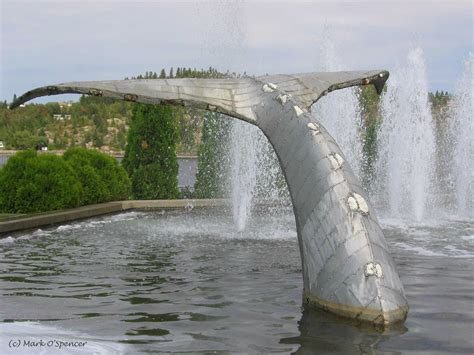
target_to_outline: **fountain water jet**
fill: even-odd
[[[252,215],[253,207],[256,201],[264,200],[270,203],[278,202],[284,205],[287,194],[286,185],[279,184],[281,179],[284,179],[278,164],[278,160],[272,147],[262,132],[254,126],[244,122],[234,120],[231,131],[231,189],[231,197],[233,212],[233,219],[238,231],[243,231],[246,227]]]
[[[474,156],[474,120],[472,114],[474,111],[474,82],[473,77],[474,53],[470,53],[469,57],[464,64],[464,71],[456,87],[449,115],[450,134],[452,138],[451,145],[454,151],[452,163],[452,170],[454,178],[457,216],[474,218],[474,169],[472,165],[472,159]]]
[[[425,217],[425,212],[430,195],[430,189],[432,181],[435,145],[433,121],[428,100],[428,85],[423,52],[419,47],[409,51],[404,65],[396,69],[392,74],[390,84],[382,98],[381,110],[382,114],[382,121],[378,135],[378,150],[379,154],[377,166],[379,185],[378,199],[382,201],[388,201],[389,215],[419,221]]]
[[[232,126],[232,142],[231,147],[232,161],[231,170],[232,202],[234,223],[236,224],[238,231],[244,230],[251,213],[253,199],[257,183],[258,163],[258,154],[261,150],[261,143],[263,138],[257,128],[243,122],[235,121]]]
[[[356,176],[361,179],[361,172],[362,148],[363,144],[360,133],[362,126],[361,112],[357,92],[357,88],[348,88],[348,89],[335,92],[323,98],[314,104],[312,108],[312,112],[334,138],[340,147]],[[318,71],[340,71],[348,69],[342,61],[334,42],[331,38],[333,33],[329,30],[325,30],[319,47],[318,56],[318,62],[315,69]]]
[[[230,139],[227,146],[230,162],[227,173],[230,177],[230,192],[232,204],[233,219],[238,231],[244,230],[251,214],[257,181],[258,167],[258,155],[261,150],[261,143],[263,136],[259,130],[244,122],[232,119]],[[218,0],[209,5],[213,20],[210,24],[210,28],[206,37],[210,42],[205,44],[206,51],[211,51],[219,66],[229,69],[238,71],[237,67],[245,58],[245,45],[246,38],[243,12],[244,12],[243,2],[239,0]],[[229,74],[228,77],[235,77],[235,74]]]

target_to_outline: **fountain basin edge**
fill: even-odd
[[[118,201],[89,205],[71,209],[41,213],[32,215],[17,217],[1,222],[0,223],[0,238],[6,238],[8,233],[17,232],[29,230],[40,227],[50,226],[103,215],[137,209],[183,209],[188,206],[197,207],[215,207],[227,205],[230,203],[228,199],[182,199],[178,200],[130,200]]]

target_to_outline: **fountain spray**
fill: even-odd
[[[433,120],[428,100],[428,83],[423,52],[421,48],[414,48],[408,52],[405,63],[392,71],[390,82],[387,88],[387,92],[383,95],[381,105],[382,121],[378,135],[378,145],[379,157],[377,165],[378,178],[380,183],[380,190],[378,198],[382,201],[388,201],[387,205],[390,216],[419,221],[427,216],[432,179],[435,147]]]

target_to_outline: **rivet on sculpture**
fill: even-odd
[[[87,94],[150,104],[163,104],[182,105],[219,112],[248,122],[260,128],[269,140],[275,150],[290,191],[295,217],[303,270],[304,288],[303,300],[305,304],[315,305],[328,311],[347,317],[379,324],[388,324],[402,321],[406,318],[408,306],[403,287],[376,216],[365,191],[351,169],[340,148],[323,126],[308,113],[312,104],[332,91],[353,86],[373,84],[379,94],[390,74],[386,71],[360,71],[354,72],[315,73],[291,75],[278,75],[232,79],[167,79],[72,82],[38,88],[24,94],[11,104],[12,109],[35,97],[70,93]]]

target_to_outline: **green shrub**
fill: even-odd
[[[118,200],[129,199],[131,188],[131,184],[127,174],[123,167],[114,158],[95,150],[88,150],[84,148],[70,148],[64,154],[64,159],[73,167],[76,172],[84,191],[84,196],[81,204],[90,204]]]
[[[83,190],[83,195],[81,201],[81,205],[94,204],[111,200],[110,193],[105,183],[97,173],[95,169],[86,162],[79,158],[74,156],[67,160],[67,161],[75,171],[78,179],[82,186]]]
[[[81,186],[73,169],[61,157],[49,154],[43,154],[39,155],[34,151],[26,151],[18,153],[9,159],[5,165],[0,171],[0,211],[8,213],[30,213],[48,211],[67,208],[77,207],[80,203],[83,191]]]

